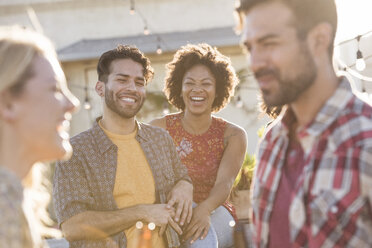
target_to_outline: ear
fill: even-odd
[[[4,92],[0,92],[0,119],[1,119],[5,122],[13,122],[16,118],[17,115],[15,109],[16,109],[14,105],[14,97],[13,97],[6,91],[2,91]]]
[[[311,52],[312,52],[314,56],[324,55],[324,54],[328,55],[328,52],[329,46],[334,45],[330,43],[332,43],[333,29],[331,25],[331,24],[325,22],[321,23],[320,23],[311,29],[308,34],[307,39],[308,44]]]
[[[105,93],[105,83],[101,81],[97,81],[95,88],[95,90],[99,96],[104,97]]]

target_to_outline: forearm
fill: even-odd
[[[61,225],[63,234],[64,234],[67,240],[71,241],[82,240],[86,240],[103,239],[118,233],[134,225],[138,220],[143,220],[146,214],[144,205],[137,205],[135,206],[113,211],[89,211],[83,212],[74,216],[67,220]]]
[[[212,189],[207,199],[200,203],[198,204],[207,208],[210,213],[221,205],[227,200],[230,193],[233,182],[226,181],[222,181],[218,183],[212,188]]]

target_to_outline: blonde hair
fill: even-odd
[[[30,73],[32,62],[36,55],[41,55],[47,57],[57,57],[53,46],[49,39],[42,35],[31,30],[17,26],[0,26],[0,92],[18,84],[23,84],[23,82]]]

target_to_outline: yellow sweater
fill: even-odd
[[[115,200],[119,209],[128,207],[139,204],[151,204],[155,203],[155,184],[152,172],[144,153],[139,143],[135,138],[137,133],[137,130],[130,134],[126,135],[121,135],[115,134],[102,127],[101,122],[98,123],[110,139],[118,148],[117,168],[113,194]],[[137,246],[139,232],[134,225],[124,231],[128,241],[127,246],[129,248],[136,248]],[[157,227],[152,233],[152,246],[162,248],[166,247],[163,237],[159,237],[159,228]]]

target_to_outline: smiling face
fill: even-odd
[[[207,114],[211,114],[212,110],[212,106],[216,96],[216,81],[214,76],[207,66],[199,64],[192,67],[186,72],[183,78],[182,83],[182,97],[185,104],[185,111],[196,115]]]
[[[26,81],[21,93],[15,97],[12,104],[15,118],[13,125],[19,138],[20,142],[26,146],[34,161],[60,159],[68,155],[73,151],[68,140],[69,138],[68,130],[72,112],[78,106],[79,102],[71,93],[67,88],[63,72],[55,58],[46,58],[41,56],[37,56],[33,59],[32,66],[32,77]]]
[[[130,59],[119,59],[112,61],[110,67],[110,72],[106,83],[98,82],[105,85],[103,86],[104,92],[100,92],[105,98],[105,104],[108,110],[123,118],[128,119],[134,118],[143,105],[146,95],[146,91],[145,87],[146,83],[143,73],[143,68],[141,64]]]
[[[248,51],[252,70],[258,82],[265,104],[271,107],[284,105],[293,102],[305,91],[313,84],[317,74],[316,66],[307,44],[306,39],[300,40],[297,34],[297,31],[293,24],[294,18],[289,8],[282,3],[278,2],[259,4],[253,8],[245,15],[244,22],[243,36],[242,40]]]

